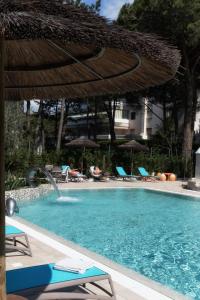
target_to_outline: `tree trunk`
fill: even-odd
[[[68,129],[67,127],[69,111],[71,105],[69,100],[66,99],[65,104],[65,109],[64,118],[64,122],[63,126],[66,126],[64,127],[65,131],[64,134],[68,134]]]
[[[184,126],[183,145],[183,149],[182,147],[183,152],[183,156],[189,159],[191,158],[192,145],[193,139],[194,123],[193,118],[194,120],[193,111],[193,103],[194,93],[191,81],[190,79],[190,83],[188,83],[187,89],[187,93],[185,106],[184,121]]]
[[[5,165],[4,156],[4,72],[5,48],[4,41],[1,37],[0,42],[0,123],[1,121],[0,128],[0,298],[1,300],[5,300],[6,299],[6,295],[5,270],[6,270],[5,263],[5,196],[4,175],[4,163]]]
[[[45,132],[44,127],[44,123],[42,120],[42,130],[41,128],[42,132],[41,130],[42,140],[42,150],[45,151]]]
[[[89,102],[87,98],[87,115],[86,119],[87,125],[87,138],[90,139],[90,132],[89,117],[89,109],[90,111],[89,106]]]
[[[112,143],[116,140],[115,130],[114,126],[115,128],[115,109],[116,111],[115,99],[114,101],[113,108],[112,105],[112,100],[109,100],[107,105],[105,102],[104,105],[108,116],[109,124],[109,128],[111,140],[111,144]]]
[[[41,129],[40,134],[41,138],[41,142],[42,154],[45,150],[45,137],[44,122],[44,104],[42,100],[42,105],[41,118],[40,131]]]
[[[62,133],[63,129],[64,120],[65,106],[65,99],[62,99],[61,104],[61,109],[60,120],[58,132],[57,143],[56,150],[58,154],[61,148]]]
[[[174,99],[175,97],[173,104],[173,113],[174,129],[176,138],[177,138],[178,132],[178,115],[177,100],[175,96]]]
[[[31,154],[31,129],[30,114],[30,106],[31,108],[30,100],[27,100],[27,105],[26,118],[27,128],[26,132],[27,130],[27,134],[28,150],[28,160]]]
[[[44,130],[43,113],[43,100],[40,100],[40,104],[38,112],[38,120],[35,132],[35,146],[37,153],[41,155],[43,153],[45,145],[44,136]]]
[[[163,98],[163,102],[162,100],[163,108],[163,130],[165,135],[166,133],[167,125],[166,127],[167,123],[166,125],[166,118],[167,120],[166,115],[166,100],[164,96]]]
[[[95,142],[97,139],[97,126],[98,128],[97,119],[98,117],[97,113],[98,109],[97,102],[96,98],[94,98],[94,127],[93,134]]]
[[[182,150],[182,154],[185,160],[185,163],[186,173],[188,173],[188,164],[191,160],[192,156],[192,150],[193,142],[194,128],[195,116],[196,112],[197,98],[194,80],[193,74],[190,72],[189,61],[185,50],[184,54],[184,58],[186,66],[186,91],[187,93],[185,101],[184,123],[183,143]],[[191,174],[187,174],[190,175],[191,177]]]
[[[55,145],[54,143],[55,147],[57,143],[56,144],[58,129],[58,99],[55,104],[56,108],[55,113],[55,128],[54,135]]]

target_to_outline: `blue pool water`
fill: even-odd
[[[20,209],[20,216],[31,222],[47,229],[63,237],[102,255],[114,261],[138,272],[150,278],[175,289],[195,299],[200,299],[200,201],[191,198],[165,193],[148,191],[143,189],[108,189],[106,190],[80,190],[62,191],[62,195],[80,198],[80,202],[72,203],[56,202],[56,196],[54,192],[49,193],[47,196],[30,202],[22,203]]]

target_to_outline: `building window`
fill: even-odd
[[[135,120],[136,118],[136,112],[131,112],[130,120],[131,118],[131,120]]]
[[[122,113],[122,118],[124,119],[128,119],[129,117],[129,111],[127,110],[123,110]]]

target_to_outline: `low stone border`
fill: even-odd
[[[9,198],[10,197],[14,198],[17,201],[30,201],[48,193],[51,188],[50,185],[40,185],[39,187],[33,188],[22,188],[17,190],[13,190],[7,191],[5,193],[5,199]]]

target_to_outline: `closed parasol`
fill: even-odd
[[[131,175],[133,171],[133,156],[134,152],[145,152],[149,151],[149,148],[147,146],[143,145],[138,142],[134,140],[132,140],[130,141],[118,146],[118,148],[128,150],[130,149],[131,151],[130,150],[131,164]]]
[[[83,162],[85,150],[87,148],[99,148],[100,146],[100,145],[89,139],[83,138],[85,137],[81,137],[76,139],[75,139],[71,141],[70,142],[65,144],[66,147],[75,148],[81,148],[83,149],[82,154],[81,173],[83,170]]]

